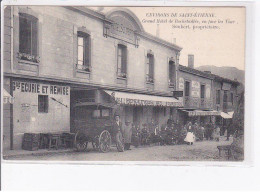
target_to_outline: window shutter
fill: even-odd
[[[20,15],[19,20],[19,51],[22,53],[31,54],[31,21],[27,18]]]
[[[147,53],[146,58],[146,62],[145,60],[146,64],[146,74],[149,74],[149,69],[150,69],[149,65],[150,67],[149,60],[149,55]]]
[[[89,66],[90,64],[90,38],[86,36],[84,38],[84,64],[85,66]]]
[[[122,52],[122,59],[121,57],[122,61],[122,65],[121,70],[122,73],[126,73],[127,61],[127,51],[126,47],[123,47]]]
[[[32,38],[31,36],[32,40],[31,38],[32,44],[32,54],[33,56],[37,56],[38,54],[38,31],[37,20],[32,20]]]
[[[150,67],[149,74],[151,78],[154,78],[154,56],[152,55],[150,55]]]

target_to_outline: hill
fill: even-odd
[[[221,67],[206,65],[204,66],[200,66],[195,69],[197,69],[201,71],[211,71],[212,74],[215,74],[219,76],[233,80],[236,78],[238,81],[244,85],[245,81],[245,72],[244,70],[240,70],[235,67],[231,67],[229,66],[225,67]]]

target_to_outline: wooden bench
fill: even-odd
[[[217,146],[217,147],[219,151],[219,157],[221,157],[222,150],[223,152],[224,150],[225,156],[226,158],[227,156],[228,160],[229,160],[232,155],[231,150],[231,145],[224,145],[222,146]]]

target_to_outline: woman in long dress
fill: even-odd
[[[188,131],[185,140],[184,138],[185,143],[186,141],[188,145],[192,145],[195,140],[195,137],[193,127],[190,121],[187,126],[188,129],[186,130]]]

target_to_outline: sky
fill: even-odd
[[[241,70],[244,70],[245,60],[245,8],[241,7],[128,7],[139,19],[142,24],[145,31],[156,36],[157,23],[157,19],[167,19],[167,23],[159,23],[160,34],[160,38],[172,42],[173,38],[176,38],[176,44],[183,48],[180,57],[180,64],[184,65],[188,65],[188,54],[194,54],[194,66],[196,67],[204,65],[212,65],[220,67],[223,66],[229,66],[236,67]],[[182,20],[196,20],[201,23],[195,26],[204,25],[209,25],[208,22],[213,21],[217,21],[215,24],[211,23],[210,25],[218,26],[219,29],[186,29],[172,28],[173,23],[169,23],[170,18],[175,21],[175,19]],[[105,7],[102,12],[106,12],[112,9],[111,7]],[[154,18],[156,22],[152,23],[146,22],[149,20],[153,20]],[[206,21],[206,24],[202,24],[202,20]],[[205,13],[208,16],[214,16],[212,17],[205,17]],[[227,20],[233,22],[227,24]],[[186,14],[193,14],[192,17]],[[218,23],[218,21],[224,21],[222,23]],[[179,25],[179,23],[175,23],[174,25]],[[193,15],[197,12],[197,16]]]

